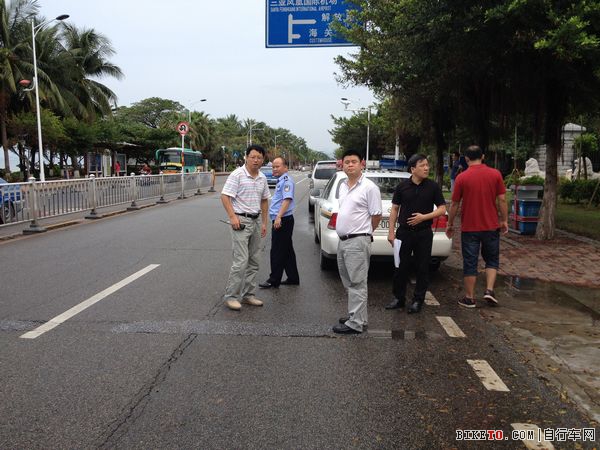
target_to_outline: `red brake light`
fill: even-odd
[[[432,228],[434,231],[439,230],[445,230],[447,226],[447,222],[448,220],[447,215],[443,215],[438,217],[434,219],[432,224]]]
[[[338,214],[337,213],[333,213],[331,216],[327,225],[327,228],[330,229],[334,230],[336,229],[337,217]]]

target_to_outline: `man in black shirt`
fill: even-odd
[[[416,273],[416,284],[412,303],[407,313],[418,313],[422,309],[429,280],[429,269],[433,237],[433,233],[431,227],[433,219],[446,213],[446,208],[441,189],[437,183],[429,179],[429,164],[425,155],[415,154],[408,160],[408,167],[411,174],[410,178],[400,183],[396,188],[392,201],[392,209],[390,215],[388,240],[393,247],[395,238],[400,241],[399,257],[400,262],[394,273],[393,284],[394,300],[384,308],[389,309],[396,309],[404,307],[409,271],[413,262]],[[398,229],[394,228],[398,221]],[[434,204],[438,207],[434,211]]]

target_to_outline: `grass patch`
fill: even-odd
[[[584,205],[569,204],[559,201],[556,213],[556,224],[557,228],[600,241],[600,207],[593,207],[586,209]]]

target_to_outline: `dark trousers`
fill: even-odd
[[[428,227],[424,229],[415,231],[399,229],[397,238],[401,240],[400,255],[400,262],[399,267],[395,269],[393,280],[393,291],[394,297],[400,300],[405,300],[407,284],[408,283],[410,270],[414,268],[416,275],[416,285],[413,297],[413,301],[420,302],[424,302],[426,292],[428,287],[429,279],[429,269],[431,254],[433,235],[432,229]]]
[[[272,228],[272,238],[270,254],[271,272],[269,282],[277,287],[281,282],[284,270],[287,275],[287,280],[293,283],[299,283],[299,275],[296,261],[296,257],[293,246],[292,237],[294,225],[294,219],[292,215],[282,217],[281,222],[281,227],[278,229]]]

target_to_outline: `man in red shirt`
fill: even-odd
[[[486,289],[483,298],[492,306],[496,306],[498,302],[494,292],[494,286],[499,265],[499,250],[500,232],[506,234],[508,230],[507,204],[505,195],[506,189],[500,172],[482,163],[483,157],[481,149],[474,145],[468,148],[464,154],[469,168],[457,176],[454,188],[446,233],[448,237],[452,237],[454,230],[453,223],[462,200],[461,217],[461,243],[463,259],[463,266],[465,297],[458,301],[459,305],[468,308],[476,308],[474,292],[476,282],[478,258],[480,252],[485,262],[486,282]]]

